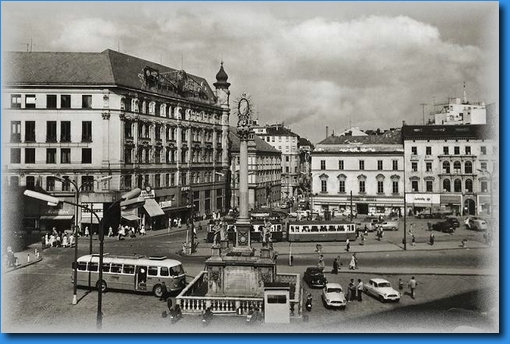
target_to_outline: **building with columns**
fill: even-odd
[[[221,64],[213,90],[204,78],[175,69],[111,50],[98,53],[55,52],[9,52],[4,54],[3,135],[3,184],[31,188],[38,186],[57,197],[72,200],[75,194],[72,184],[55,180],[52,176],[67,177],[81,187],[80,202],[89,205],[99,213],[126,191],[140,187],[146,200],[145,206],[134,213],[122,213],[122,220],[156,228],[167,227],[169,219],[180,217],[185,221],[191,213],[191,205],[195,214],[208,214],[225,208],[224,182],[216,172],[224,173],[228,172],[229,88],[228,77]],[[67,229],[75,216],[73,207],[65,205],[63,209],[54,209],[29,225],[35,228],[54,226]],[[94,225],[94,220],[78,211],[78,223]],[[105,176],[113,177],[105,182],[94,182]]]

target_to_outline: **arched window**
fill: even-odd
[[[465,164],[465,173],[467,174],[471,174],[472,172],[472,162],[468,161],[466,161]]]
[[[443,162],[443,173],[450,173],[450,163],[448,161],[444,161],[446,162]]]
[[[453,165],[454,170],[456,173],[460,173],[461,169],[461,163],[459,161],[455,161]]]
[[[473,192],[473,183],[471,179],[467,179],[465,182],[465,188],[466,192]]]
[[[455,179],[454,184],[454,192],[461,192],[462,190],[462,184],[460,179]]]
[[[449,179],[445,179],[444,181],[443,179],[443,190],[446,192],[450,192],[451,190],[451,184]]]

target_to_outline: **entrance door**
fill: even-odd
[[[136,290],[147,290],[147,267],[145,266],[137,266],[136,269]]]
[[[475,215],[475,201],[471,199],[466,199],[464,203],[464,215]]]
[[[357,213],[360,214],[368,214],[368,212],[369,208],[367,203],[357,203],[356,205],[357,209]]]

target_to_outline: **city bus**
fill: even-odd
[[[150,257],[141,255],[125,256],[117,256],[106,254],[103,257],[103,274],[102,283],[100,283],[98,267],[99,263],[99,254],[81,256],[77,261],[77,285],[90,288],[93,287],[97,288],[101,285],[103,293],[110,289],[138,291],[152,293],[157,297],[161,297],[163,293],[162,284],[164,281],[167,291],[173,292],[180,291],[186,284],[186,276],[180,261],[168,258],[164,256],[158,257]]]
[[[336,220],[327,221],[323,220],[318,220],[316,221],[298,221],[289,223],[288,228],[287,238],[289,242],[312,242],[335,241],[356,240],[356,224],[348,221]]]

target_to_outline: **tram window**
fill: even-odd
[[[294,226],[290,226],[290,232],[294,232]]]
[[[98,263],[89,263],[88,268],[89,271],[98,271]]]
[[[80,271],[84,271],[88,268],[86,266],[87,264],[83,262],[78,262],[77,269]]]
[[[309,232],[310,231],[308,226],[304,226],[302,229],[302,232]]]
[[[163,276],[169,276],[169,271],[167,267],[161,267],[160,270],[160,275]]]
[[[134,265],[124,265],[123,268],[123,273],[126,274],[134,274]]]
[[[344,225],[340,225],[342,226],[339,226],[339,231],[343,231],[341,232],[345,231],[345,229]]]
[[[277,231],[281,231],[281,225],[276,225],[276,229]]]
[[[103,263],[103,269],[102,267],[103,272],[110,272],[110,263]]]
[[[311,232],[318,232],[318,227],[316,226],[311,226]]]
[[[157,276],[158,272],[158,267],[153,266],[149,266],[148,269],[148,275],[151,276]]]
[[[325,226],[321,226],[320,229],[321,232],[326,231],[327,231],[327,227]]]
[[[122,264],[116,264],[112,263],[111,266],[111,272],[114,273],[120,273],[122,270]]]
[[[329,227],[328,231],[332,232],[336,231],[336,227],[334,226],[329,226]]]

